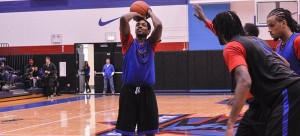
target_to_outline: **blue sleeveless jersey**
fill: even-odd
[[[297,36],[299,36],[299,34],[298,33],[294,33],[289,39],[286,43],[284,47],[281,49],[280,50],[281,42],[280,43],[277,48],[276,51],[279,54],[285,58],[290,64],[290,68],[295,71],[299,76],[300,74],[300,63],[295,53],[294,48],[294,41]]]
[[[137,40],[134,39],[130,46],[125,55],[123,55],[123,83],[129,85],[142,87],[143,86],[151,87],[154,86],[155,82],[155,72],[154,55],[152,47],[149,41],[145,40],[144,45],[140,45]]]

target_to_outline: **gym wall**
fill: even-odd
[[[111,34],[115,35],[115,42],[120,42],[119,23],[118,19],[104,26],[99,25],[100,19],[104,22],[117,18],[129,11],[129,6],[135,0],[100,0],[84,0],[32,0],[28,1],[13,1],[1,2],[0,7],[0,23],[1,27],[0,32],[1,43],[9,43],[10,47],[19,50],[18,54],[31,54],[42,57],[36,59],[41,59],[45,54],[57,56],[61,56],[74,54],[74,43],[102,43],[107,42],[106,35]],[[200,22],[192,15],[194,11],[190,5],[188,0],[145,0],[162,21],[164,28],[162,40],[157,49],[157,84],[156,89],[211,89],[219,89],[230,88],[228,79],[229,73],[224,66],[222,57],[222,52],[223,46],[220,46],[214,34],[204,27],[204,23]],[[251,1],[217,4],[206,4],[202,5],[210,20],[219,12],[227,10],[235,10],[240,17],[243,24],[248,23],[254,23],[254,2]],[[273,42],[265,27],[260,29],[260,37],[268,41],[274,47],[277,43]],[[62,37],[59,44],[51,43],[51,36],[59,33]],[[217,85],[208,83],[219,81],[218,74],[226,82],[221,82]],[[184,79],[183,80],[172,78],[169,79],[170,75],[177,77]],[[131,31],[134,32],[134,22],[131,22]],[[0,56],[8,52],[0,50]],[[189,67],[181,67],[181,63],[185,64]],[[178,52],[189,49],[189,52]],[[176,61],[172,59],[173,57],[177,58]]]
[[[83,1],[79,0],[69,0],[65,3],[66,0],[32,0],[30,1],[8,2],[1,2],[0,7],[0,16],[1,20],[6,20],[0,22],[2,35],[0,35],[1,43],[8,43],[12,46],[43,46],[56,45],[51,42],[51,35],[56,34],[60,34],[62,38],[60,45],[72,45],[75,43],[101,43],[106,42],[106,33],[113,33],[115,36],[115,42],[120,42],[119,21],[118,19],[104,26],[99,26],[99,21],[106,22],[110,20],[118,18],[129,11],[129,6],[135,0],[100,0],[87,0]],[[182,50],[188,47],[188,25],[186,0],[162,0],[158,1],[154,0],[145,1],[150,4],[152,9],[162,21],[164,26],[164,30],[161,44],[159,46],[159,50]],[[134,32],[134,21],[131,21],[131,28]]]
[[[205,92],[209,92],[217,90],[226,90],[229,92],[231,88],[231,80],[230,75],[222,57],[223,53],[219,50],[212,51],[189,51],[181,52],[183,51],[171,52],[160,52],[156,53],[155,62],[156,60],[156,84],[154,88],[160,92],[197,92],[197,90],[205,90]]]

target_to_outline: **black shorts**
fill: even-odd
[[[268,119],[269,113],[270,115],[270,110],[265,106],[260,103],[256,98],[252,98],[248,101],[249,105],[249,108],[245,113],[242,119],[239,124],[238,129],[236,133],[236,136],[264,136],[266,135],[266,131]]]
[[[271,109],[271,114],[269,117],[269,119],[267,127],[267,136],[300,136],[300,81],[298,81],[287,88],[287,89],[283,90],[279,97],[274,103]]]
[[[120,95],[119,102],[119,110],[116,128],[116,132],[121,133],[124,135],[134,135],[136,131],[136,125],[137,127],[137,134],[140,135],[149,134],[153,134],[158,132],[158,110],[156,98],[153,90],[152,87],[142,87],[138,88],[133,86],[125,85],[123,85]]]

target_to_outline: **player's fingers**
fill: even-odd
[[[201,7],[197,4],[195,4],[193,5],[195,9],[199,10],[200,8]]]
[[[199,16],[198,15],[194,13],[193,15],[197,18],[199,19]]]

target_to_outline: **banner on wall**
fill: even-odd
[[[66,62],[60,62],[59,65],[59,76],[62,77],[66,77]]]

